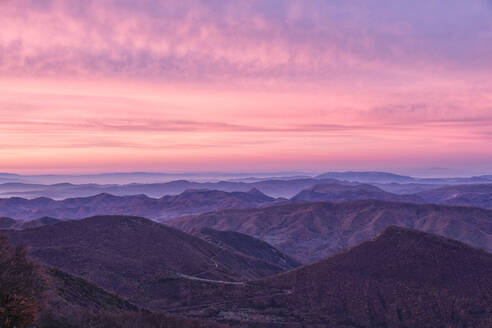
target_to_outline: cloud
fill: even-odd
[[[455,158],[489,152],[492,93],[492,21],[485,0],[374,1],[358,0],[345,1],[255,0],[180,0],[109,0],[87,1],[65,0],[0,0],[0,137],[2,165],[6,167],[42,162],[48,167],[68,158],[74,161],[104,158],[104,163],[124,162],[130,153],[144,163],[164,163],[173,158],[181,164],[192,158],[215,157],[237,163],[253,157],[276,163],[285,159],[324,162],[352,160],[357,163],[391,159],[423,161],[443,153]],[[427,165],[449,165],[430,161]]]
[[[137,118],[116,120],[112,118],[106,118],[104,119],[95,119],[71,121],[41,120],[2,120],[0,123],[1,130],[5,132],[9,131],[43,133],[50,130],[50,133],[76,133],[80,131],[86,132],[91,131],[99,131],[109,134],[113,132],[124,133],[154,133],[158,132],[165,134],[170,132],[175,133],[188,133],[192,132],[209,133],[224,133],[228,132],[241,133],[299,133],[322,132],[329,133],[333,132],[356,131],[367,131],[383,129],[392,129],[391,126],[375,125],[357,125],[335,124],[325,124],[321,123],[313,124],[289,124],[279,122],[277,125],[263,126],[259,125],[255,126],[249,125],[234,124],[222,122],[178,120],[179,121],[164,121],[156,119],[145,119]]]
[[[0,23],[9,27],[0,37],[0,72],[17,76],[24,75],[136,78],[188,82],[259,80],[269,79],[287,81],[323,81],[348,75],[363,76],[399,71],[403,67],[429,70],[438,67],[455,67],[482,68],[490,65],[489,57],[491,50],[476,32],[492,26],[480,16],[475,17],[468,7],[455,1],[446,1],[450,13],[444,15],[437,6],[412,2],[385,5],[386,11],[378,1],[369,4],[359,1],[347,2],[305,1],[179,1],[56,1],[36,1],[21,0],[7,2]],[[465,51],[479,47],[481,52]],[[463,18],[457,26],[454,19]],[[420,15],[411,15],[406,12],[416,12]]]

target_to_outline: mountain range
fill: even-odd
[[[292,200],[303,201],[323,201],[340,202],[354,200],[373,199],[397,202],[426,203],[430,203],[447,205],[468,206],[492,209],[492,184],[455,185],[438,187],[411,194],[391,193],[371,184],[349,184],[331,183],[329,184],[318,184],[304,190],[292,198]]]
[[[10,183],[0,184],[0,196],[5,197],[21,197],[30,199],[34,198],[45,197],[61,200],[61,199],[93,196],[102,193],[106,193],[121,196],[144,194],[150,197],[158,198],[169,195],[176,195],[188,190],[215,190],[229,192],[246,192],[252,189],[257,189],[267,194],[272,197],[291,197],[302,190],[316,184],[337,182],[332,179],[301,178],[303,179],[292,179],[280,180],[276,179],[251,182],[220,181],[218,182],[201,182],[182,180],[177,180],[164,183],[152,183],[144,184],[136,183],[120,185],[84,184],[78,184],[62,183],[51,185],[36,184]]]
[[[390,225],[372,240],[369,236],[355,246],[299,268],[297,262],[266,243],[236,232],[196,228],[191,235],[143,218],[123,216],[100,216],[80,220],[64,221],[28,229],[3,231],[14,245],[27,244],[30,255],[48,267],[50,280],[49,301],[43,316],[44,322],[58,322],[48,327],[67,327],[59,322],[78,322],[80,327],[87,327],[90,320],[119,328],[128,319],[142,327],[159,327],[165,322],[174,322],[168,327],[214,327],[214,322],[235,327],[461,327],[488,327],[492,321],[492,277],[492,255],[482,250],[437,235]],[[432,205],[426,216],[434,227],[440,220],[429,217],[437,213],[447,219],[457,216],[455,209],[471,210],[469,223],[490,223],[490,217],[481,217],[487,210]],[[330,212],[340,207],[348,211],[352,207],[367,208],[397,203],[360,201],[345,203],[303,203],[269,207],[286,210],[285,206],[294,206],[294,216],[301,222],[296,206],[329,206]],[[359,220],[352,216],[354,226],[359,226]],[[348,222],[342,220],[334,225],[343,225]],[[175,315],[194,319],[178,319]],[[410,206],[431,206],[427,205],[406,204]],[[203,325],[192,321],[200,319]],[[382,213],[382,218],[392,213]],[[286,222],[293,218],[283,218]]]
[[[180,218],[169,221],[168,224],[185,231],[193,231],[204,227],[220,230],[236,231],[250,235],[265,241],[291,256],[304,263],[315,261],[353,246],[365,240],[372,238],[389,226],[393,225],[412,228],[435,233],[465,242],[492,252],[492,211],[478,208],[423,204],[402,203],[373,200],[360,200],[340,203],[319,202],[313,203],[291,203],[255,209],[236,209],[213,212],[200,215]]]
[[[178,180],[155,182],[160,179],[151,180],[157,175],[140,173],[135,177],[148,176],[148,180],[135,179],[133,183],[128,183],[126,178],[134,176],[130,174],[109,174],[110,177],[126,177],[117,184],[104,184],[104,179],[92,179],[98,182],[74,184],[65,182],[70,180],[54,179],[60,183],[51,184],[38,183],[36,179],[30,182],[9,180],[13,175],[6,176],[7,181],[0,178],[0,197],[17,197],[30,198],[47,197],[60,200],[61,199],[92,196],[102,193],[107,193],[120,196],[142,194],[155,198],[159,198],[168,195],[175,195],[191,189],[202,189],[217,190],[229,192],[237,191],[246,192],[255,188],[268,195],[276,198],[280,197],[291,198],[302,190],[318,184],[339,183],[345,184],[356,183],[366,183],[374,185],[386,191],[399,194],[411,194],[447,185],[492,183],[490,176],[481,176],[466,178],[416,178],[381,172],[330,172],[315,177],[303,176],[288,176],[269,178],[246,178],[216,181],[212,179],[207,182],[199,179],[191,181],[185,180]],[[144,183],[140,181],[148,181]]]
[[[490,175],[486,175],[467,177],[434,178],[418,178],[386,172],[370,171],[346,171],[344,172],[329,172],[316,176],[317,179],[335,179],[341,181],[345,181],[365,183],[410,183],[433,184],[464,184],[468,183],[472,184],[479,183],[490,183]]]
[[[0,199],[0,235],[6,235],[14,246],[26,245],[30,255],[42,269],[46,290],[43,304],[36,328],[133,327],[151,328],[208,327],[346,327],[490,327],[492,323],[492,184],[487,176],[467,178],[421,179],[381,172],[332,172],[316,177],[277,177],[269,179],[237,177],[230,181],[208,182],[175,181],[163,183],[115,185],[77,185],[66,183],[51,185],[12,183],[0,185],[0,192],[26,194],[55,195],[61,199],[12,197]],[[69,194],[99,193],[86,197],[66,198]],[[15,179],[12,175],[0,174],[0,178]]]
[[[216,190],[187,190],[178,195],[169,195],[156,199],[142,194],[127,196],[117,196],[105,193],[87,197],[56,200],[44,197],[32,199],[27,199],[16,197],[0,199],[0,216],[8,217],[19,220],[36,220],[47,217],[62,219],[77,219],[97,215],[130,215],[141,216],[160,221],[164,221],[179,217],[217,211],[225,209],[237,209],[260,208],[292,202],[316,202],[320,201],[341,202],[356,200],[382,200],[386,201],[423,204],[429,203],[478,207],[492,209],[492,184],[461,185],[441,187],[412,194],[404,194],[390,193],[370,184],[329,182],[331,183],[316,184],[303,190],[290,199],[275,199],[254,188],[246,192],[227,192]]]
[[[158,220],[164,220],[185,215],[201,213],[230,208],[254,208],[274,203],[275,199],[267,196],[255,189],[245,192],[233,192],[229,193],[215,190],[189,190],[174,196],[167,196],[157,199],[148,197],[144,195],[124,196],[116,196],[108,194],[100,194],[95,196],[80,198],[71,198],[58,201],[47,198],[25,199],[16,197],[0,199],[0,216],[10,217],[15,219],[26,220],[38,219],[44,217],[51,217],[65,219],[78,219],[101,214],[108,215],[130,215],[143,216]]]
[[[415,195],[430,202],[435,203],[464,206],[471,206],[492,209],[492,184],[479,184],[475,185],[466,185],[446,186],[421,192]]]

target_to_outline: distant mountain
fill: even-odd
[[[345,252],[304,267],[250,283],[240,290],[229,288],[220,289],[220,295],[230,301],[194,303],[194,307],[183,307],[175,312],[214,319],[234,325],[248,324],[252,327],[452,327],[488,328],[492,322],[492,308],[490,302],[492,298],[492,255],[456,241],[418,231],[394,227],[390,227],[374,240],[365,242]]]
[[[355,200],[373,199],[400,202],[423,202],[422,198],[412,195],[403,195],[393,194],[382,190],[377,187],[367,184],[356,184],[352,185],[335,183],[329,184],[321,184],[313,186],[301,192],[291,199],[295,201],[309,201],[313,202],[320,201],[341,202]]]
[[[25,183],[18,182],[14,183],[4,183],[0,184],[0,190],[3,194],[14,193],[21,193],[25,192],[27,193],[31,192],[34,193],[38,191],[43,191],[47,189],[56,190],[63,190],[66,188],[72,187],[76,185],[74,185],[67,183],[48,185],[39,184]],[[91,186],[89,185],[83,185],[86,186]]]
[[[300,266],[299,262],[287,256],[269,244],[263,241],[242,233],[231,231],[221,231],[208,228],[203,228],[193,234],[222,247],[227,247],[246,255],[255,258],[260,259],[266,262],[273,264],[286,270]]]
[[[146,184],[136,183],[120,185],[110,184],[78,184],[62,183],[51,185],[15,183],[0,183],[0,197],[19,197],[31,199],[42,197],[46,197],[58,200],[69,198],[77,198],[93,196],[104,193],[120,196],[143,194],[149,197],[159,198],[168,195],[176,195],[188,190],[216,190],[228,192],[246,192],[254,188],[274,198],[291,198],[301,191],[317,184],[324,184],[339,183],[343,184],[366,183],[374,185],[386,191],[399,194],[410,194],[446,185],[469,184],[492,183],[492,179],[486,179],[486,177],[419,179],[380,172],[347,172],[345,173],[329,173],[313,178],[291,178],[287,177],[262,180],[253,179],[241,181],[198,182],[183,180],[178,180],[162,183],[150,183]],[[321,178],[325,176],[331,176],[336,178]]]
[[[4,183],[19,182],[23,182],[20,175],[7,173],[0,173],[0,183]]]
[[[396,194],[415,194],[419,192],[425,191],[438,188],[444,185],[442,184],[418,183],[372,183],[370,184],[379,188],[384,191]]]
[[[483,175],[484,176],[464,177],[436,178],[418,178],[385,172],[363,171],[348,171],[346,172],[328,172],[315,177],[319,179],[334,179],[342,181],[346,181],[363,183],[378,184],[399,183],[397,184],[445,185],[468,184],[492,183],[492,179],[491,176]]]
[[[329,184],[316,185],[304,190],[291,199],[295,201],[323,201],[340,202],[353,200],[372,199],[400,202],[425,203],[430,203],[448,205],[469,206],[492,209],[492,184],[456,185],[446,186],[430,189],[413,194],[395,194],[387,192],[375,186],[367,184],[343,184],[333,183]]]
[[[418,193],[417,196],[430,202],[453,205],[470,206],[492,209],[492,184],[477,184],[473,185],[467,185],[447,186]]]
[[[424,178],[418,179],[418,182],[422,183],[439,184],[448,184],[452,185],[463,184],[472,184],[491,183],[492,179],[488,176],[475,176],[475,177],[453,178]]]
[[[4,231],[14,245],[24,244],[29,246],[31,256],[48,265],[88,280],[107,290],[118,294],[143,307],[152,307],[152,303],[167,296],[154,292],[153,296],[141,295],[140,289],[143,284],[147,285],[164,277],[187,280],[192,279],[214,280],[230,282],[257,278],[281,272],[283,268],[264,261],[203,240],[180,231],[143,218],[118,216],[101,216],[84,219],[62,222],[33,229]]]
[[[303,175],[292,175],[294,176],[290,176],[264,177],[257,177],[251,176],[243,178],[241,178],[229,179],[225,181],[232,182],[243,182],[248,183],[264,181],[277,180],[294,180],[311,179],[312,177],[313,176]]]
[[[388,183],[392,182],[401,183],[406,183],[415,182],[415,178],[407,176],[399,175],[391,173],[384,172],[370,171],[366,172],[362,171],[348,171],[344,172],[329,172],[316,176],[316,178],[321,179],[333,179],[345,181],[350,181],[368,183]]]
[[[270,178],[300,176],[305,176],[305,173],[293,171],[294,172],[251,172],[247,173],[241,172],[232,173],[218,172],[191,172],[175,173],[153,172],[114,172],[94,174],[54,174],[26,175],[7,173],[0,173],[0,181],[5,180],[5,182],[21,182],[41,184],[69,183],[80,184],[89,184],[93,183],[108,184],[122,184],[139,183],[143,184],[150,183],[163,183],[175,180],[189,179],[195,181],[212,181],[246,179],[250,177],[254,177],[265,180]]]
[[[353,246],[365,240],[372,238],[389,226],[394,225],[412,228],[435,233],[465,242],[492,252],[492,211],[478,208],[422,204],[399,203],[373,200],[363,200],[343,203],[330,203],[326,202],[287,204],[265,208],[221,211],[194,216],[174,219],[169,224],[185,231],[192,231],[206,227],[218,230],[231,230],[247,234],[265,241],[287,254],[304,263],[314,261]]]
[[[46,197],[59,200],[69,198],[76,198],[92,196],[102,193],[107,193],[119,196],[124,196],[140,194],[144,194],[149,197],[159,198],[168,195],[174,195],[179,194],[187,190],[216,190],[228,192],[247,192],[252,189],[256,189],[272,197],[286,197],[290,198],[302,190],[316,184],[337,182],[332,179],[325,179],[303,178],[304,179],[270,180],[263,180],[249,183],[224,181],[214,182],[195,182],[183,180],[179,180],[163,183],[139,184],[135,183],[123,185],[83,184],[74,185],[76,184],[65,183],[50,185],[28,184],[16,183],[0,184],[0,197],[20,197],[32,199],[33,198]]]
[[[333,179],[317,179],[309,178],[307,179],[281,180],[268,180],[256,182],[250,184],[259,190],[273,197],[282,197],[291,198],[299,192],[306,188],[310,187],[316,184],[329,183],[339,182]]]
[[[229,193],[215,190],[189,190],[175,196],[165,196],[159,199],[150,198],[144,195],[124,196],[116,196],[108,194],[100,194],[95,196],[83,198],[72,198],[60,201],[56,201],[48,198],[25,199],[16,197],[4,199],[0,199],[0,215],[22,220],[31,220],[46,217],[52,217],[64,219],[77,219],[97,215],[129,215],[142,216],[154,219],[163,220],[185,215],[196,214],[222,209],[235,208],[254,208],[273,203],[276,199],[266,196],[255,188],[247,192],[233,192]]]

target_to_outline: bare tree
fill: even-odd
[[[32,325],[35,321],[41,304],[43,280],[37,265],[28,258],[25,247],[18,247],[14,249],[10,246],[6,237],[0,234],[0,327],[7,328],[23,328]]]

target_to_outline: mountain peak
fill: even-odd
[[[402,248],[406,248],[413,250],[417,248],[428,249],[438,244],[442,246],[445,245],[452,248],[466,248],[475,249],[481,252],[482,250],[456,240],[432,233],[405,227],[395,226],[389,226],[373,240],[376,241],[386,242],[398,244]]]
[[[248,193],[248,194],[263,198],[267,199],[272,199],[272,198],[265,194],[255,187],[246,192]]]
[[[118,197],[109,193],[103,192],[104,193],[100,193],[91,197],[87,197],[89,198],[98,199],[110,199]]]
[[[416,180],[409,176],[400,175],[392,173],[387,172],[371,171],[346,171],[344,172],[327,172],[320,175],[316,176],[317,179],[324,178],[328,178],[344,180],[352,181],[367,182],[410,182]]]

